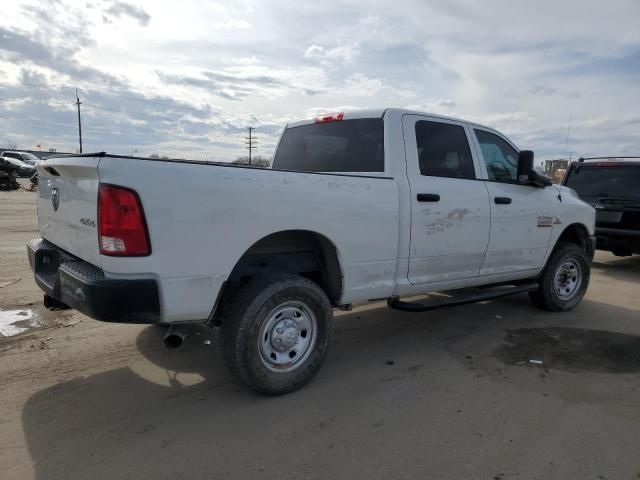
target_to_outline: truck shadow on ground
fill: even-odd
[[[314,476],[321,470],[324,477],[341,476],[339,466],[353,463],[353,449],[362,444],[372,451],[388,448],[388,438],[419,438],[433,428],[445,428],[437,417],[419,398],[446,394],[455,397],[463,380],[472,389],[474,382],[484,381],[470,365],[470,361],[498,371],[519,368],[508,354],[504,364],[493,352],[510,343],[507,330],[564,326],[564,340],[570,342],[570,328],[578,327],[587,311],[600,330],[606,330],[608,317],[635,319],[639,312],[585,300],[574,312],[552,315],[532,308],[524,295],[498,301],[420,314],[407,314],[380,308],[343,315],[336,320],[333,341],[326,365],[315,380],[302,390],[286,396],[273,398],[258,396],[233,380],[224,367],[216,338],[206,329],[188,336],[183,350],[166,352],[159,344],[164,331],[156,327],[145,328],[135,340],[141,355],[128,366],[60,383],[36,393],[26,403],[22,416],[25,437],[38,479],[197,478],[299,477]],[[407,454],[427,461],[443,454],[447,442],[417,445],[411,440],[399,441],[397,456],[386,461],[391,473],[408,461]],[[500,397],[506,381],[500,375],[494,388],[496,398]],[[380,476],[362,469],[364,476]],[[489,472],[495,459],[487,458]],[[460,391],[460,401],[470,396]],[[489,403],[478,408],[493,408]]]

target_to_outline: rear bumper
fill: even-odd
[[[104,272],[98,268],[67,253],[44,239],[33,239],[26,245],[30,264],[37,285],[50,297],[96,320],[123,323],[160,323],[160,304],[157,282],[152,279],[114,279],[106,278]]]
[[[597,241],[597,248],[601,250],[625,250],[634,253],[640,253],[640,230],[621,229],[615,228],[596,227],[595,234]]]

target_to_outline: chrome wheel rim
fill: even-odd
[[[273,371],[282,372],[287,372],[299,367],[308,357],[312,351],[316,340],[317,322],[314,314],[310,307],[303,302],[295,301],[289,301],[279,305],[270,312],[261,328],[258,343],[260,358],[264,366]]]
[[[582,271],[580,265],[574,259],[567,259],[558,268],[554,277],[554,288],[557,295],[560,299],[565,300],[571,299],[579,290],[582,282]]]

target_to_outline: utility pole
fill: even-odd
[[[248,137],[245,137],[245,146],[246,144],[249,152],[249,165],[253,164],[252,163],[252,150],[258,148],[255,145],[257,142],[253,136],[252,135],[252,131],[256,129],[253,127],[248,127],[248,131],[249,133]]]
[[[75,89],[76,95],[76,101],[78,117],[78,121],[79,143],[79,152],[81,153],[83,152],[82,141],[81,117],[80,108],[81,103],[79,99],[78,92],[77,88]]]

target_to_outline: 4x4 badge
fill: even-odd
[[[57,211],[59,206],[59,192],[58,188],[55,187],[51,189],[51,200],[54,212],[55,211]]]

